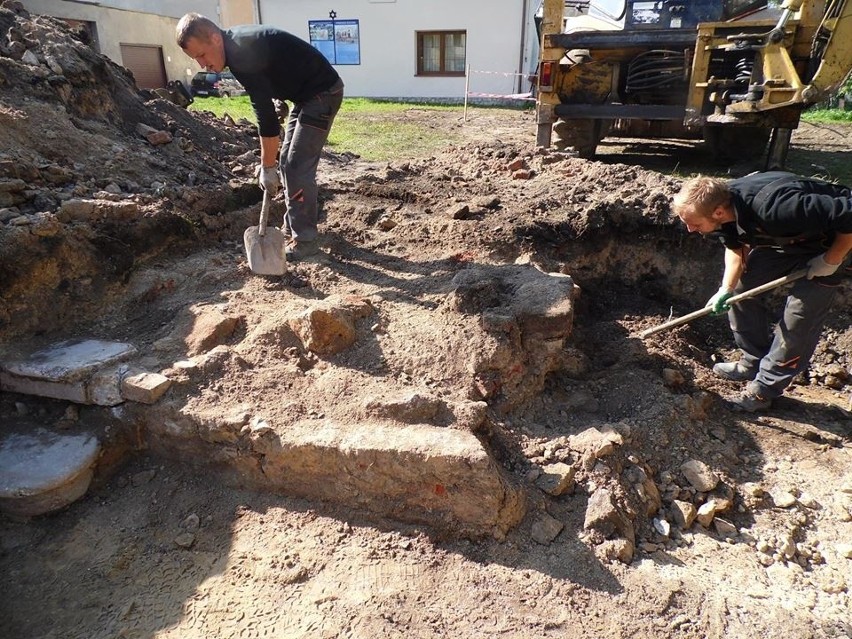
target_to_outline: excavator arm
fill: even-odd
[[[824,99],[837,90],[849,74],[852,67],[852,2],[848,0],[833,0],[827,9],[814,41],[813,60],[819,60],[819,64],[809,83],[803,88],[802,97],[806,103],[813,103]]]

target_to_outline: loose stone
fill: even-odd
[[[715,489],[719,482],[719,477],[705,464],[698,460],[690,460],[681,465],[680,470],[692,486],[699,492],[708,492]]]

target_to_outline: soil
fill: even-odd
[[[466,535],[334,501],[312,502],[237,486],[192,450],[164,450],[169,443],[142,433],[131,453],[103,463],[89,495],[64,511],[29,521],[0,518],[0,635],[11,637],[525,637],[852,638],[852,430],[850,290],[841,291],[809,370],[767,414],[735,413],[725,401],[741,387],[712,377],[711,365],[736,355],[725,320],[705,318],[643,340],[638,332],[700,307],[719,285],[721,248],[685,232],[668,207],[684,176],[699,172],[737,176],[759,168],[753,161],[720,168],[695,142],[607,139],[596,162],[534,148],[534,118],[525,111],[472,109],[468,122],[413,107],[400,117],[448,132],[456,142],[432,156],[372,164],[350,154],[325,153],[319,167],[323,256],[310,263],[293,264],[282,278],[252,276],[245,259],[241,233],[258,215],[260,194],[251,175],[258,158],[252,126],[189,113],[132,87],[124,72],[97,55],[58,22],[28,15],[8,2],[0,10],[0,34],[17,27],[41,65],[28,65],[14,52],[0,56],[0,197],[0,336],[6,355],[77,336],[131,341],[147,366],[174,379],[168,402],[218,421],[245,410],[280,428],[362,420],[369,399],[388,402],[410,391],[439,399],[452,411],[427,418],[445,427],[472,429],[528,501],[525,519],[506,533]],[[481,327],[497,293],[487,286],[459,302],[458,274],[517,267],[569,275],[577,287],[571,335],[558,356],[537,367],[530,354]],[[2,429],[29,423],[75,431],[118,411],[3,393],[0,397]],[[318,301],[354,307],[355,342],[331,354],[307,350],[290,320]],[[791,163],[803,155],[822,167],[849,155],[850,125],[803,125],[794,133]],[[575,490],[553,497],[536,487],[543,469],[560,461],[574,468]],[[199,319],[218,314],[237,320],[213,351],[192,342]],[[700,489],[682,471],[690,460],[705,463],[720,482]],[[583,453],[573,440],[590,427],[609,435],[610,446]],[[679,526],[679,512],[715,502],[714,522]],[[171,133],[172,142],[155,146],[136,132],[139,123]],[[192,374],[174,363],[204,352],[215,352]],[[613,500],[604,522],[591,522],[601,494]],[[488,404],[483,417],[467,423],[460,407]],[[556,534],[541,533],[555,519]]]

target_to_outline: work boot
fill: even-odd
[[[303,261],[311,257],[316,256],[320,253],[319,245],[317,240],[303,241],[292,240],[285,248],[286,261],[293,262]]]
[[[757,373],[757,370],[746,365],[741,361],[733,362],[718,363],[713,366],[713,372],[719,377],[732,381],[750,381],[754,379]]]
[[[731,400],[730,401],[734,409],[751,413],[766,410],[772,406],[772,401],[750,391],[746,391],[741,395]]]

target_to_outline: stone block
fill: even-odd
[[[147,404],[152,404],[158,401],[163,394],[168,390],[172,383],[167,377],[157,373],[149,373],[145,372],[125,377],[122,381],[121,386],[121,395],[126,400]]]
[[[0,390],[17,393],[64,400],[84,404],[88,403],[86,383],[82,381],[70,382],[53,382],[17,376],[0,370]]]
[[[518,523],[524,514],[523,495],[507,481],[500,469],[473,434],[459,430],[422,425],[393,425],[371,422],[341,424],[328,420],[310,420],[278,428],[271,424],[251,437],[253,451],[262,455],[262,470],[257,480],[289,495],[340,502],[374,511],[399,520],[426,523],[440,529],[477,535],[507,530]]]
[[[122,377],[127,371],[127,366],[118,366],[116,367],[108,367],[98,371],[93,374],[87,385],[87,403],[102,406],[115,406],[122,403],[124,400],[121,395],[121,383]]]

